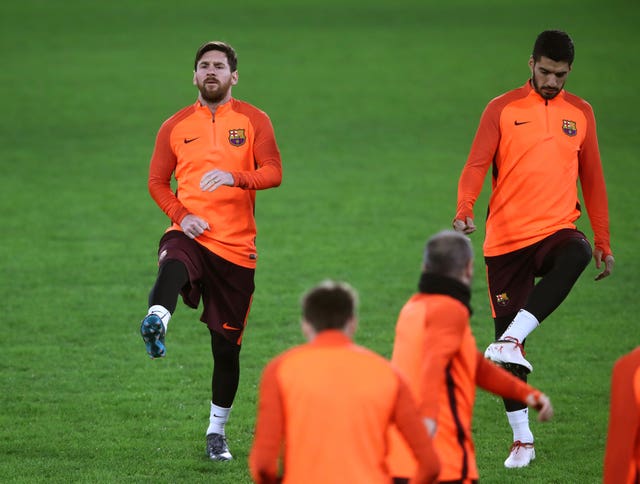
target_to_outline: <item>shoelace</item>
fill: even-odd
[[[515,344],[517,348],[519,348],[521,352],[523,357],[527,355],[522,344],[515,338],[509,336],[505,336],[502,341],[505,341],[510,342]]]
[[[533,448],[535,444],[531,443],[524,443],[518,440],[514,442],[513,443],[510,450],[510,452],[511,452],[515,450],[516,454],[520,448]]]

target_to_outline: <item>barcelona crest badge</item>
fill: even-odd
[[[237,147],[242,146],[246,141],[245,129],[230,129],[229,132],[229,140],[230,144]]]
[[[562,129],[565,134],[572,137],[577,135],[577,128],[576,123],[575,121],[567,120],[563,120],[562,123]]]
[[[509,302],[509,298],[507,294],[508,293],[500,293],[502,294],[497,294],[495,295],[497,304],[501,306],[506,306]]]

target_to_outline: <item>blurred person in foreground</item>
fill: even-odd
[[[640,482],[640,346],[624,355],[617,360],[612,370],[608,433],[604,461],[604,484],[636,484]]]
[[[453,228],[468,235],[476,230],[473,208],[482,187],[488,168],[492,168],[492,187],[486,223],[486,234],[483,247],[496,340],[484,351],[486,357],[503,366],[525,381],[534,367],[525,357],[525,340],[565,299],[593,256],[597,269],[604,268],[595,278],[597,282],[613,273],[614,259],[610,245],[608,203],[593,110],[587,102],[563,89],[574,60],[574,43],[566,32],[548,29],[537,36],[529,62],[531,77],[524,85],[493,99],[484,110],[465,166],[459,179],[456,211]],[[505,399],[504,405],[513,436],[510,454],[503,464],[508,468],[526,467],[535,458],[534,437],[529,426],[527,407],[521,402]],[[575,222],[581,216],[582,206],[578,196],[578,180],[581,185],[583,198],[595,237],[593,252],[585,235],[577,229]]]
[[[238,83],[237,54],[229,44],[213,40],[200,46],[195,55],[193,81],[199,92],[197,102],[180,110],[166,121],[159,130],[150,164],[148,185],[151,196],[170,219],[171,224],[159,242],[157,278],[148,298],[148,312],[141,324],[140,331],[149,356],[154,359],[166,356],[165,336],[170,318],[175,310],[180,293],[186,305],[195,309],[202,300],[203,310],[200,320],[208,326],[213,362],[209,424],[206,431],[206,452],[210,459],[220,461],[233,459],[226,441],[225,427],[238,388],[240,368],[239,356],[244,331],[252,300],[257,253],[255,244],[256,226],[254,215],[256,191],[279,186],[282,176],[281,160],[271,121],[264,112],[249,104],[232,98],[232,87]],[[175,192],[171,188],[172,175],[178,187]]]
[[[417,293],[408,300],[401,310],[397,321],[392,362],[406,377],[429,429],[441,464],[438,483],[477,483],[479,478],[472,435],[472,418],[477,386],[492,393],[521,402],[539,411],[539,420],[546,421],[552,417],[553,411],[549,398],[539,391],[488,360],[478,351],[469,321],[471,313],[470,301],[473,272],[473,251],[469,238],[452,230],[445,230],[434,235],[427,241]],[[394,429],[390,435],[390,452],[388,463],[396,484],[405,484],[415,473],[415,462],[402,439]]]
[[[417,460],[417,470],[412,483],[433,483],[438,475],[439,465],[432,443],[409,390],[404,381],[387,360],[373,352],[355,344],[352,339],[357,327],[357,294],[348,284],[326,280],[308,291],[302,298],[302,331],[308,342],[287,351],[272,360],[265,368],[260,386],[255,438],[249,460],[252,477],[257,484],[285,483],[326,484],[389,484],[392,480],[385,463],[387,434],[391,424],[395,424],[408,443],[411,455]]]

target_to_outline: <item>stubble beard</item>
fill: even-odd
[[[546,93],[542,91],[539,87],[535,78],[535,76],[531,76],[531,82],[536,92],[546,100],[550,100],[554,98],[560,93],[561,89],[555,91],[551,94]]]

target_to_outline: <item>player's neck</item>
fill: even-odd
[[[216,114],[215,113],[218,107],[226,103],[231,99],[232,95],[230,89],[229,91],[222,100],[221,100],[217,102],[210,102],[203,99],[202,95],[199,95],[199,102],[204,106],[208,107],[212,114]]]

